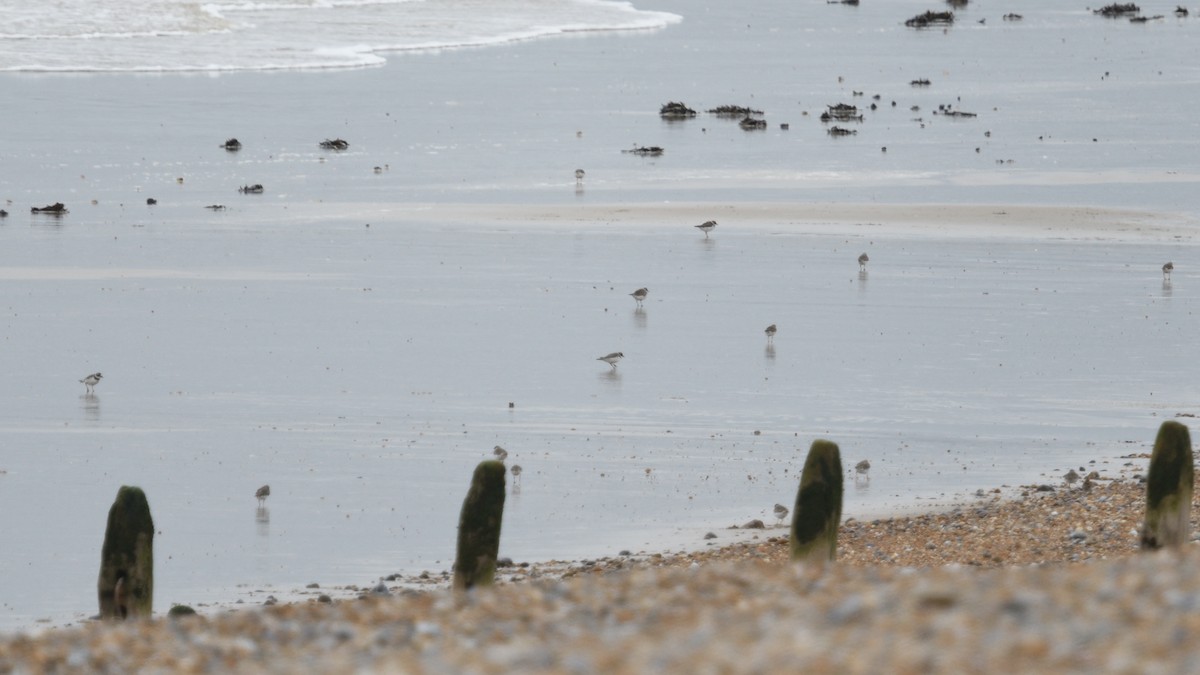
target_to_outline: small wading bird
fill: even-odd
[[[709,220],[699,225],[693,226],[704,232],[706,238],[708,238],[711,231],[717,226],[717,222],[714,220]]]
[[[585,176],[585,171],[582,169],[575,169],[575,176],[577,184],[582,184]]]
[[[88,375],[78,382],[85,384],[87,394],[92,394],[94,390],[94,386],[99,383],[103,376],[100,372],[99,372]]]
[[[519,491],[520,489],[520,478],[522,474],[523,470],[520,465],[512,465],[511,472],[513,476],[514,490]]]
[[[764,331],[767,338],[768,343],[771,343],[777,332],[777,328],[775,324],[770,324]]]
[[[507,459],[508,453],[502,446],[496,445],[493,450],[493,455],[499,460],[503,462]]]
[[[616,370],[617,362],[624,358],[623,352],[614,352],[604,356],[598,357],[597,360],[603,361],[611,366],[613,370]]]
[[[1168,262],[1163,265],[1162,270],[1165,279],[1169,279],[1174,268],[1173,262]]]
[[[774,507],[774,515],[780,525],[782,522],[789,514],[789,509],[783,505],[777,503]]]
[[[648,294],[648,289],[644,287],[637,290],[630,294],[636,301],[639,308]]]
[[[865,271],[869,260],[868,254],[864,252],[858,258],[858,262],[860,266],[860,271]]]
[[[862,460],[855,465],[856,473],[860,475],[864,475],[868,473],[871,467],[869,460]]]
[[[262,506],[270,495],[270,485],[264,485],[256,490],[255,495],[257,499],[260,506]]]
[[[1063,477],[1064,481],[1068,487],[1072,485],[1076,482],[1081,478],[1079,474],[1073,469],[1070,469]]]

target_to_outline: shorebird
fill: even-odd
[[[858,258],[858,262],[860,266],[860,271],[865,271],[869,258],[868,254],[864,252]]]
[[[1063,477],[1064,481],[1068,487],[1072,485],[1081,478],[1079,474],[1073,469],[1070,469]]]
[[[774,515],[781,525],[783,521],[787,517],[789,513],[789,509],[783,505],[777,503],[774,507]]]
[[[1174,268],[1173,262],[1166,262],[1162,267],[1164,278],[1169,279]]]
[[[260,506],[262,506],[270,495],[270,485],[264,485],[256,490],[255,495],[257,499]]]
[[[638,289],[630,294],[635,300],[640,308],[644,300],[648,294],[648,289],[644,287]]]
[[[520,478],[523,470],[520,465],[512,465],[511,472],[513,476],[514,487],[515,491],[520,489]]]
[[[717,222],[714,220],[710,220],[698,225],[694,226],[704,232],[706,238],[708,238],[711,231],[717,226]]]
[[[604,356],[598,357],[597,360],[603,361],[609,364],[613,370],[616,370],[617,362],[624,358],[623,352],[614,352]]]
[[[575,176],[577,184],[581,184],[583,182],[585,175],[585,171],[582,169],[575,169]]]
[[[92,394],[94,391],[94,387],[102,378],[102,374],[99,372],[88,375],[78,382],[85,384],[87,394]]]
[[[767,338],[768,343],[774,342],[772,341],[777,332],[777,328],[775,324],[770,324],[764,331]]]
[[[502,446],[496,445],[493,450],[493,455],[499,460],[503,462],[507,459],[508,453]]]
[[[862,460],[855,465],[855,469],[857,474],[867,474],[871,467],[869,460]]]

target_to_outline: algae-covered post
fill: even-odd
[[[1187,426],[1169,419],[1161,425],[1152,453],[1147,479],[1147,499],[1145,519],[1141,535],[1141,545],[1143,549],[1157,549],[1166,546],[1177,547],[1187,542],[1190,528],[1190,507],[1193,493],[1194,473],[1193,453]]]
[[[815,440],[811,446],[805,462],[793,514],[791,533],[791,560],[821,564],[836,559],[837,535],[841,517],[843,494],[843,475],[839,447],[829,440]]]
[[[122,486],[109,512],[102,550],[102,557],[98,585],[98,595],[101,619],[117,619],[149,617],[152,611],[153,587],[153,545],[154,527],[147,498],[139,487]]]
[[[497,560],[506,491],[506,469],[504,463],[498,460],[485,460],[476,467],[468,494],[464,500],[460,516],[453,584],[456,590],[466,590],[476,586],[487,586],[493,584]]]

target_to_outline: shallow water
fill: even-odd
[[[1044,481],[1095,459],[1107,474],[1150,443],[1160,420],[1194,410],[1199,388],[1186,370],[1196,323],[1195,231],[1183,225],[1174,237],[1007,237],[962,223],[935,237],[864,223],[835,234],[795,225],[722,221],[709,240],[689,226],[657,221],[446,223],[433,203],[564,204],[723,201],[1065,203],[1196,213],[1195,123],[1183,102],[1198,66],[1180,58],[1197,23],[1173,20],[1135,27],[1074,12],[1026,10],[1023,25],[964,22],[947,33],[907,31],[875,7],[806,6],[778,21],[783,4],[766,3],[747,14],[723,7],[660,3],[686,20],[656,34],[628,33],[396,57],[384,69],[205,76],[6,76],[14,140],[0,151],[0,196],[13,202],[0,228],[0,329],[9,368],[0,396],[0,507],[7,541],[1,561],[0,628],[90,614],[106,510],[122,483],[145,488],[158,525],[156,609],[235,597],[251,588],[371,582],[387,572],[448,569],[458,509],[472,468],[499,443],[526,472],[507,509],[502,552],[516,559],[580,557],[670,546],[791,502],[805,449],[818,436],[839,442],[847,465],[870,458],[871,481],[848,483],[846,515],[860,517],[1008,484]],[[682,97],[695,107],[748,102],[764,107],[772,127],[752,134],[709,116],[671,125],[657,119],[658,105]],[[813,115],[837,100],[867,101],[872,90],[897,100],[845,139],[830,139]],[[910,113],[961,97],[981,118],[955,121]],[[72,211],[61,219],[29,215],[28,208],[60,200]],[[650,161],[619,152],[635,142],[668,148]],[[340,135],[352,142],[347,153],[322,152],[315,142]],[[91,398],[75,380],[99,369],[106,376]],[[257,512],[252,494],[264,482],[273,488],[266,510]],[[900,20],[927,8],[907,1],[890,9]],[[615,371],[595,358],[619,349],[627,355]],[[640,313],[628,293],[644,285],[652,291]],[[216,147],[231,135],[247,145],[236,155]],[[918,75],[938,79],[930,92],[907,86]],[[238,195],[237,185],[264,183],[264,195]],[[1157,271],[1169,259],[1178,267],[1169,285]],[[864,250],[873,258],[864,277],[853,260]],[[773,322],[780,330],[770,349],[761,330]]]

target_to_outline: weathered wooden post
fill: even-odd
[[[139,487],[122,486],[109,512],[105,537],[102,548],[102,558],[98,586],[101,619],[118,619],[148,617],[152,614],[153,584],[153,545],[154,527],[147,498]]]
[[[478,465],[474,472],[471,485],[462,507],[459,524],[453,586],[457,590],[467,590],[477,586],[488,586],[493,583],[497,561],[504,504],[506,496],[506,469],[504,463],[498,460],[485,460]]]
[[[1190,508],[1193,494],[1194,474],[1193,453],[1187,426],[1169,419],[1161,425],[1151,457],[1147,479],[1147,499],[1145,519],[1141,535],[1141,548],[1152,550],[1167,546],[1177,548],[1188,541],[1190,532]]]
[[[791,560],[821,565],[836,558],[837,536],[841,518],[843,494],[843,475],[839,447],[829,440],[815,440],[811,446],[806,459],[794,508],[791,532]]]

